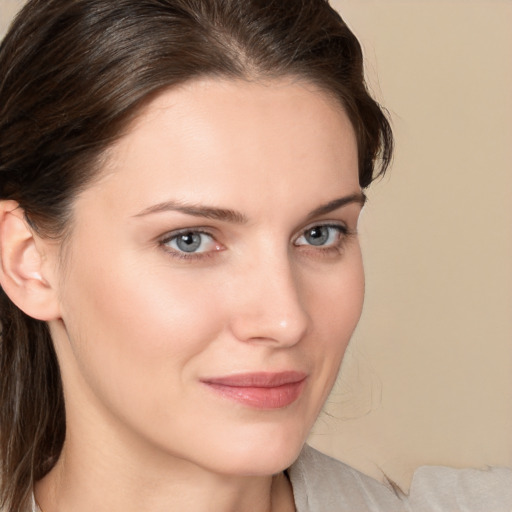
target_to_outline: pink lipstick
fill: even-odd
[[[296,401],[302,393],[307,376],[304,372],[288,371],[278,373],[247,373],[215,378],[208,378],[201,381],[210,388],[210,389],[224,397],[241,403],[248,406],[261,409],[277,409],[285,407]]]

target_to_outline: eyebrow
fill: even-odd
[[[367,199],[366,195],[361,191],[350,195],[335,199],[319,207],[314,210],[308,215],[308,219],[310,219],[333,212],[334,211],[347,205],[356,203],[362,206],[366,203]]]
[[[138,213],[134,217],[141,217],[152,214],[172,211],[176,211],[188,215],[223,221],[238,224],[244,224],[248,222],[248,218],[240,212],[230,209],[219,208],[211,206],[207,206],[183,203],[175,200],[171,200],[151,206]],[[357,203],[363,206],[366,201],[366,197],[363,192],[359,192],[347,196],[335,199],[313,210],[307,217],[308,220],[329,213],[349,204]]]
[[[206,218],[239,224],[247,223],[248,220],[246,216],[241,213],[234,210],[207,206],[183,203],[171,200],[161,203],[152,206],[135,215],[135,217],[140,217],[156,213],[160,213],[170,211],[175,211],[193,216]]]

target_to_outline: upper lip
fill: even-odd
[[[260,372],[236,374],[225,376],[201,379],[203,383],[215,385],[233,387],[251,387],[270,388],[282,386],[289,384],[295,384],[301,382],[307,377],[306,373],[298,371],[284,371],[282,372]]]

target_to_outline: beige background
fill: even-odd
[[[367,69],[372,90],[391,112],[398,148],[390,176],[373,186],[361,226],[367,274],[367,295],[364,315],[344,364],[341,379],[313,433],[311,443],[377,478],[385,474],[404,488],[408,485],[412,470],[420,464],[443,464],[457,466],[512,465],[512,50],[512,1],[505,0],[333,0],[338,9],[361,40],[367,57]],[[0,36],[22,0],[0,0]]]

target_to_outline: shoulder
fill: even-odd
[[[339,461],[325,455],[306,445],[297,460],[290,468],[288,472],[293,489],[297,512],[334,512],[344,509],[362,512],[400,512],[404,509],[400,499],[393,490]]]
[[[439,466],[422,466],[415,471],[409,493],[408,502],[411,512],[443,512],[447,511],[468,512],[512,512],[512,468],[490,467],[484,470],[474,469],[457,469]]]

